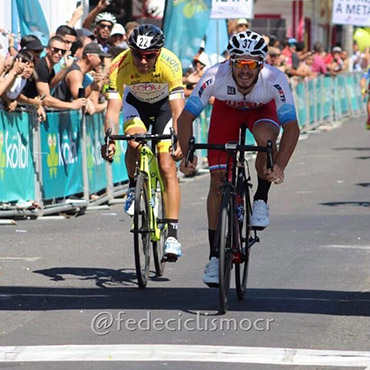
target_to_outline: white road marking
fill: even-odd
[[[245,347],[197,345],[139,345],[93,345],[27,346],[6,346],[0,347],[0,362],[25,362],[66,361],[155,361],[208,362],[243,363],[285,365],[348,367],[370,367],[370,352],[360,351],[347,351],[281,348]]]
[[[370,250],[370,246],[352,245],[324,245],[321,247],[328,248],[346,249],[351,249],[366,250]]]
[[[9,260],[9,261],[14,260],[20,260],[29,262],[33,262],[38,260],[42,257],[0,257],[0,260],[4,261]]]

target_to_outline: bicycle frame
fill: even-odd
[[[146,174],[148,187],[148,202],[150,206],[150,227],[151,233],[150,233],[152,241],[159,241],[161,236],[161,230],[157,225],[163,221],[157,218],[153,215],[156,198],[155,200],[153,196],[157,191],[157,180],[163,194],[164,187],[159,168],[157,158],[155,152],[147,144],[143,144],[140,149],[140,156],[135,170]]]

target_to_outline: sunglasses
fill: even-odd
[[[102,24],[100,22],[99,26],[101,29],[108,28],[106,29],[112,30],[113,26],[114,25]]]
[[[249,70],[254,70],[259,67],[262,63],[261,61],[248,60],[244,59],[231,59],[232,63],[236,68],[241,69],[247,66]]]
[[[271,52],[270,57],[278,57],[282,54],[276,54],[272,53]]]
[[[50,48],[52,52],[57,54],[57,53],[61,52],[62,55],[64,55],[67,51],[68,50],[54,47],[50,47]]]
[[[153,59],[157,57],[159,54],[159,52],[139,52],[135,50],[131,50],[133,56],[138,59],[141,60],[143,58],[145,58],[147,60]]]

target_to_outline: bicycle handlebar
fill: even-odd
[[[188,151],[186,157],[186,167],[188,162],[192,162],[194,157],[194,151],[198,149],[212,149],[214,150],[234,152],[239,151],[248,151],[253,152],[251,151],[263,152],[267,153],[267,168],[272,170],[273,166],[273,152],[272,141],[268,140],[266,146],[245,145],[241,145],[236,142],[229,142],[222,144],[215,144],[195,143],[195,139],[193,135],[189,140]]]
[[[130,135],[122,135],[118,134],[114,135],[112,134],[112,130],[110,127],[106,132],[105,139],[104,139],[106,147],[106,155],[108,158],[109,150],[109,145],[112,141],[117,140],[125,140],[127,141],[132,140],[136,142],[143,143],[150,141],[158,141],[162,140],[171,139],[171,143],[172,153],[176,153],[178,138],[174,128],[170,127],[170,134],[155,134],[141,133]],[[109,161],[112,162],[112,160]]]

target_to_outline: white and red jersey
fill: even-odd
[[[206,71],[200,80],[187,101],[184,109],[197,117],[207,104],[210,98],[214,97],[228,106],[240,110],[247,110],[260,108],[268,104],[269,102],[274,101],[278,118],[281,125],[290,121],[297,119],[293,96],[286,75],[275,67],[265,64],[258,76],[258,80],[252,90],[248,94],[244,95],[239,91],[232,74],[232,67],[228,60],[210,68]]]

